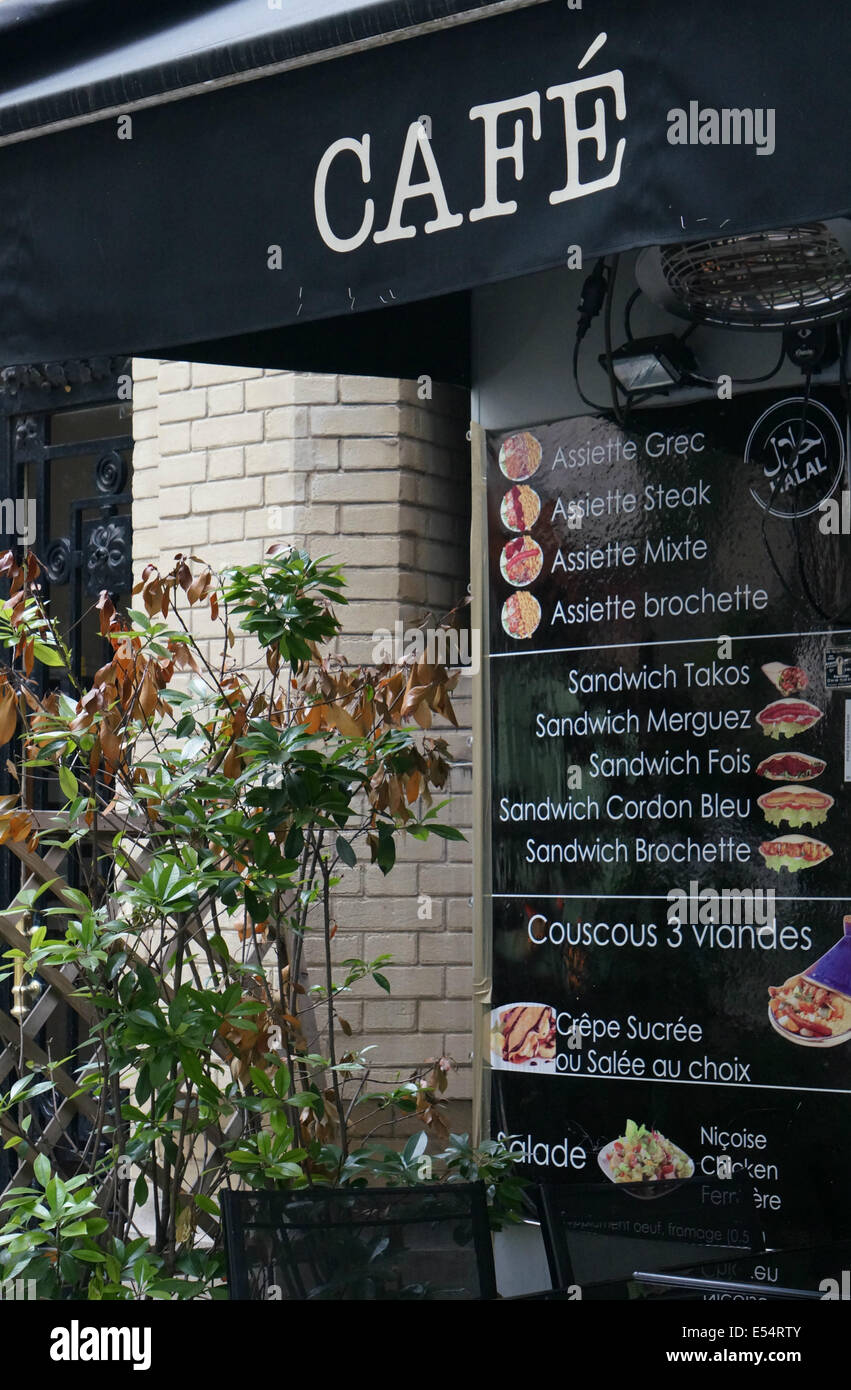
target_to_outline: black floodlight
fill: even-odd
[[[696,369],[696,362],[690,350],[675,335],[657,335],[632,340],[611,353],[611,367],[615,377],[624,391],[631,395],[645,391],[657,392],[678,386],[687,381]],[[607,368],[608,358],[603,354],[599,359],[601,366]]]

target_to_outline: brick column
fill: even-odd
[[[421,620],[426,610],[440,617],[464,597],[468,587],[470,486],[466,433],[470,407],[465,392],[435,386],[432,399],[420,400],[416,384],[393,379],[315,375],[138,359],[134,364],[134,573],[150,560],[168,570],[178,549],[200,555],[215,567],[259,560],[274,539],[288,541],[343,564],[348,584],[339,649],[351,662],[372,660],[374,630]],[[366,862],[346,873],[336,901],[338,958],[392,953],[391,996],[368,984],[341,1011],[354,1028],[357,1045],[376,1044],[375,1059],[403,1073],[426,1058],[448,1053],[460,1064],[450,1089],[457,1103],[471,1095],[471,844],[436,840],[403,842],[395,870],[386,878]],[[462,729],[439,726],[460,764],[452,772],[446,817],[469,833],[472,816],[469,680],[462,676],[454,701]],[[319,965],[319,939],[307,942],[307,965]],[[201,641],[213,633],[199,614],[195,632]],[[470,1128],[462,1107],[453,1124]]]

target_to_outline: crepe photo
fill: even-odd
[[[544,558],[542,548],[527,533],[507,542],[503,549],[500,559],[500,569],[503,577],[508,583],[520,587],[533,582],[540,575]]]
[[[789,783],[807,782],[820,776],[825,770],[826,765],[825,761],[807,754],[792,750],[773,754],[760,762],[755,772],[768,780]]]
[[[768,737],[778,739],[782,737],[791,738],[811,727],[822,718],[823,712],[807,701],[795,699],[775,701],[758,713],[756,719]]]
[[[537,521],[541,508],[540,497],[534,489],[524,484],[513,486],[505,495],[501,501],[500,514],[503,523],[509,530],[522,533],[530,529]]]
[[[770,789],[758,798],[758,803],[770,825],[779,825],[785,821],[792,829],[805,825],[816,826],[825,822],[829,809],[834,805],[834,798],[814,787],[803,785],[788,785]]]
[[[541,609],[537,599],[529,591],[521,590],[510,595],[503,605],[501,617],[504,630],[511,637],[517,640],[527,639],[533,635],[539,625],[541,617]]]
[[[598,1164],[605,1175],[614,1183],[632,1184],[648,1184],[687,1180],[694,1175],[694,1161],[678,1147],[658,1131],[627,1120],[624,1134],[604,1146],[598,1154]]]
[[[833,855],[830,847],[819,840],[800,835],[791,834],[762,843],[759,848],[767,867],[779,873],[783,868],[792,873],[820,864]]]
[[[542,446],[535,436],[528,432],[522,432],[506,438],[499,451],[499,465],[502,472],[508,479],[514,482],[526,480],[534,475],[540,464],[542,456]]]
[[[809,684],[806,672],[798,666],[786,665],[780,662],[771,662],[762,666],[762,672],[783,695],[794,695],[804,690]]]
[[[532,1002],[517,1002],[492,1010],[490,1022],[490,1047],[492,1067],[499,1069],[535,1071],[546,1073],[555,1071],[556,1043],[556,1017],[554,1008],[544,1004]]]

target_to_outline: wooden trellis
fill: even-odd
[[[94,1014],[86,999],[78,995],[76,973],[72,966],[60,969],[43,965],[37,973],[44,989],[22,1023],[0,1009],[0,1088],[13,1071],[21,1071],[22,1060],[42,1069],[51,1060],[35,1040],[58,1007],[71,1008],[85,1026],[93,1021]],[[33,1162],[40,1151],[50,1155],[79,1113],[96,1123],[100,1113],[97,1103],[64,1068],[54,1066],[50,1074],[57,1096],[63,1097],[39,1136],[25,1136],[10,1113],[0,1117],[0,1135],[3,1143],[15,1136],[20,1142],[13,1150],[19,1165],[9,1185],[23,1186],[31,1180]],[[52,896],[71,911],[79,910],[72,891],[59,870],[65,858],[63,850],[53,847],[43,855],[20,842],[8,842],[6,846],[24,866],[23,882],[18,893],[0,917],[0,940],[5,946],[28,950],[28,938],[23,928],[25,909],[19,895],[49,883]],[[149,856],[140,826],[140,840],[135,853],[126,857],[126,872],[136,879],[144,873]],[[39,817],[37,812],[32,817],[43,830],[63,829],[62,819],[53,813]],[[105,1206],[114,1198],[115,1180],[109,1179],[101,1195]],[[205,1136],[216,1145],[226,1137],[218,1127],[211,1126]],[[104,830],[127,828],[126,822],[103,819]],[[204,1190],[201,1177],[185,1190],[188,1201],[192,1192]],[[224,1041],[214,1049],[227,1062],[231,1056]],[[137,955],[126,941],[121,948],[131,960]],[[203,1228],[212,1224],[203,1212],[196,1212]]]
[[[40,973],[43,992],[22,1023],[0,1011],[0,1081],[0,1087],[12,1071],[20,1070],[22,1060],[43,1067],[50,1059],[34,1040],[60,1005],[70,1009],[86,1024],[94,1017],[87,1001],[77,996],[73,970],[45,967]],[[56,1067],[51,1074],[57,1091],[63,1098],[37,1140],[33,1141],[23,1134],[9,1113],[0,1118],[4,1143],[15,1135],[21,1142],[13,1151],[20,1165],[12,1180],[16,1186],[30,1179],[32,1163],[39,1152],[50,1152],[79,1113],[95,1120],[99,1109],[88,1093],[77,1094],[80,1085],[64,1068]],[[49,882],[56,899],[73,908],[67,884],[57,871],[64,855],[60,849],[51,849],[45,857],[27,848],[23,843],[12,842],[7,846],[23,864],[24,872],[21,893]],[[5,946],[28,950],[28,938],[23,928],[25,910],[16,896],[0,916],[0,938]]]

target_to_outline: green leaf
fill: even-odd
[[[196,1193],[194,1196],[195,1205],[201,1210],[212,1217],[219,1219],[221,1214],[217,1203],[211,1198],[205,1195]]]
[[[91,912],[92,908],[91,902],[87,895],[81,891],[74,888],[66,887],[62,889],[62,894],[64,901],[76,907],[80,912],[84,913]],[[68,769],[63,768],[60,772],[60,783],[62,780],[62,771],[68,772]],[[76,781],[70,773],[69,774],[75,782],[76,787]]]
[[[429,833],[437,835],[438,837],[446,840],[461,841],[465,840],[465,836],[458,828],[438,823],[432,823],[425,826]]]
[[[340,835],[336,836],[336,847],[337,853],[342,861],[349,867],[354,868],[357,864],[357,856],[350,842]]]
[[[50,1160],[45,1154],[40,1154],[36,1157],[33,1167],[34,1176],[42,1188],[46,1188],[51,1179],[52,1174]]]
[[[38,639],[34,639],[33,648],[34,656],[44,665],[50,667],[61,667],[65,664],[63,656],[57,651]]]
[[[384,990],[388,993],[390,993],[390,985],[385,976],[377,972],[373,972],[373,980]]]
[[[76,778],[70,768],[65,765],[60,766],[58,775],[61,788],[64,794],[69,800],[75,798],[78,793],[78,783]]]

